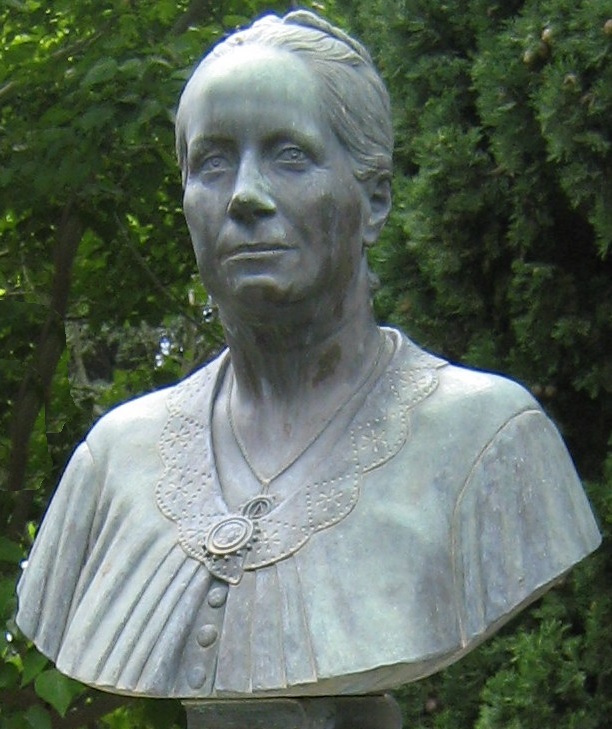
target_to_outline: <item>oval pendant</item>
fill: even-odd
[[[221,556],[235,553],[248,543],[253,533],[253,523],[248,517],[233,515],[225,518],[216,523],[212,528],[206,538],[205,547],[208,552],[212,554]]]

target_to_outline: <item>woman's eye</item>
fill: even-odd
[[[228,168],[228,160],[222,155],[215,154],[209,156],[204,159],[201,165],[200,171],[204,173],[212,173],[224,171]]]
[[[303,150],[298,147],[291,146],[281,149],[277,156],[277,160],[283,164],[299,166],[304,165],[309,161],[309,157]]]

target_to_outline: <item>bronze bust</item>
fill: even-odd
[[[366,250],[377,239],[389,212],[392,136],[387,92],[363,46],[311,13],[298,10],[281,19],[270,15],[228,38],[203,59],[184,90],[177,113],[177,147],[183,175],[185,213],[202,279],[217,303],[229,349],[178,385],[125,403],[102,418],[74,454],[46,516],[19,587],[19,626],[64,673],[95,686],[120,693],[196,700],[370,694],[429,674],[461,657],[549,587],[599,544],[599,533],[570,458],[553,424],[523,387],[496,375],[457,367],[416,347],[402,332],[376,326],[371,307]]]

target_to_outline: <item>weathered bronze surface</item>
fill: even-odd
[[[19,588],[19,626],[62,671],[89,684],[120,693],[205,701],[200,709],[189,703],[192,725],[243,726],[243,700],[373,694],[429,674],[460,658],[551,586],[599,544],[599,533],[569,455],[553,425],[527,391],[508,379],[455,366],[418,348],[398,330],[377,327],[372,314],[366,249],[376,241],[389,212],[392,138],[387,93],[363,47],[310,13],[297,12],[281,20],[270,16],[226,40],[199,65],[182,95],[177,116],[177,145],[184,181],[184,209],[202,279],[217,305],[229,347],[220,357],[175,386],[120,406],[102,418],[75,452],[44,521]],[[335,713],[338,700],[277,702],[279,726],[319,727],[318,706]],[[259,726],[255,708],[248,726]]]
[[[367,696],[363,697],[328,697],[304,699],[259,699],[186,703],[188,729],[401,729],[401,715],[396,702],[390,696]]]

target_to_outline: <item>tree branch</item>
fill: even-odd
[[[33,491],[24,489],[30,442],[38,414],[41,408],[49,399],[52,380],[65,345],[65,336],[63,322],[67,307],[74,260],[82,234],[83,225],[69,204],[64,210],[58,227],[53,259],[54,265],[54,276],[48,315],[42,328],[34,356],[34,366],[25,374],[15,399],[10,436],[11,444],[7,483],[7,489],[16,494],[15,507],[11,518],[6,520],[11,537],[18,538],[28,517]]]
[[[202,327],[202,322],[183,311],[183,303],[174,297],[163,284],[133,243],[128,231],[116,213],[115,213],[115,221],[128,249],[137,263],[150,280],[156,289],[168,302],[172,304],[173,309],[180,311],[182,316],[194,326],[198,329]],[[223,344],[224,340],[211,334],[211,336],[216,344]]]
[[[176,36],[181,34],[188,30],[188,28],[210,18],[214,13],[214,0],[192,0],[187,10],[176,22],[170,31],[170,35]]]
[[[0,86],[0,100],[6,95],[16,86],[16,82],[13,80],[6,82],[1,88]]]

